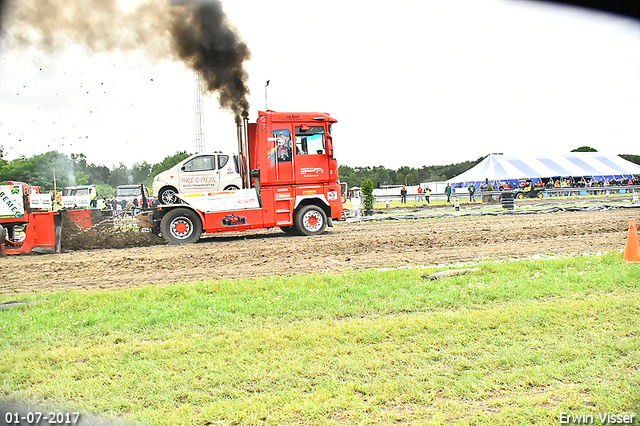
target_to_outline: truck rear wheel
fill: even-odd
[[[177,208],[167,213],[161,220],[160,227],[163,238],[170,244],[190,244],[198,241],[202,233],[202,225],[199,217],[194,211],[184,208]]]
[[[295,219],[295,227],[301,235],[309,236],[321,234],[326,229],[327,223],[326,215],[320,207],[313,205],[309,205],[302,207],[296,214]]]

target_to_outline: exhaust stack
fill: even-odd
[[[245,155],[244,149],[243,134],[243,127],[242,123],[238,123],[237,126],[238,150],[238,159],[237,163],[242,182],[242,189],[247,189],[246,180],[246,172],[244,159]]]
[[[251,185],[249,169],[248,142],[248,123],[249,119],[245,117],[242,122],[237,124],[238,150],[238,165],[242,181],[243,189],[247,189],[251,188]]]
[[[244,168],[245,172],[243,178],[245,181],[245,188],[251,188],[250,166],[248,144],[248,127],[249,121],[248,117],[243,117],[243,138],[244,160]]]

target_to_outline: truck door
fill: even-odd
[[[329,156],[327,153],[327,147],[324,126],[312,126],[304,124],[295,125],[295,165],[296,181],[299,183],[317,183],[327,182],[329,178]]]
[[[282,184],[293,183],[294,179],[293,171],[294,167],[293,143],[293,137],[290,125],[283,124],[275,125],[268,140],[270,142],[269,157],[271,167],[275,169],[275,177],[277,182]]]
[[[194,158],[184,164],[181,169],[179,184],[179,192],[198,192],[199,190],[206,191],[218,191],[220,182],[219,172],[216,166],[216,159],[215,155],[201,155]]]

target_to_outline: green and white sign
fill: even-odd
[[[21,186],[15,185],[4,185],[0,187],[0,219],[15,218],[23,218],[25,213],[24,206],[24,201]]]

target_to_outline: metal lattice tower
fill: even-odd
[[[195,108],[195,119],[196,141],[196,153],[206,152],[206,144],[204,132],[203,108],[202,93],[204,88],[200,72],[195,70],[194,75],[194,86]]]

